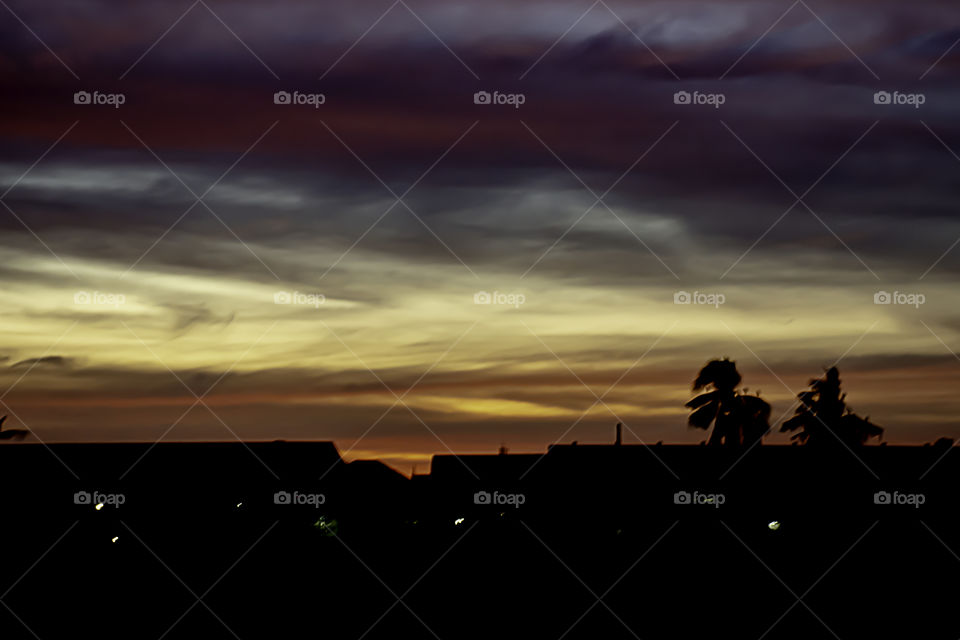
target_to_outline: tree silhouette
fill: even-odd
[[[23,429],[9,429],[5,431],[2,430],[3,425],[7,418],[6,414],[0,420],[0,440],[21,439],[29,432]]]
[[[845,402],[846,394],[841,393],[839,371],[835,366],[828,370],[823,378],[810,380],[810,389],[798,394],[800,405],[791,419],[783,423],[780,432],[802,430],[791,438],[801,443],[816,446],[827,446],[842,443],[852,446],[864,445],[871,437],[882,437],[883,429],[869,421],[869,417],[863,418],[852,412]]]
[[[684,404],[693,411],[688,418],[688,425],[705,430],[714,425],[709,441],[710,445],[736,446],[751,445],[761,440],[769,429],[770,405],[759,397],[738,392],[737,388],[742,380],[734,362],[726,359],[709,361],[700,371],[693,384],[693,391],[707,390]]]

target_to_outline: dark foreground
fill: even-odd
[[[334,446],[324,443],[139,445],[0,445],[0,546],[0,639],[314,638],[807,638],[960,638],[960,556],[958,455],[948,447],[871,447],[861,451],[819,452],[796,447],[761,447],[746,454],[685,446],[557,446],[545,455],[437,456],[430,475],[407,479],[377,462],[342,463]]]

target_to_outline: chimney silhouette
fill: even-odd
[[[616,429],[616,435],[615,446],[620,446],[622,443],[622,424],[617,422]]]

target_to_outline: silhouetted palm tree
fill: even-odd
[[[759,397],[739,393],[736,388],[742,380],[734,362],[726,359],[709,361],[700,371],[693,385],[693,391],[708,390],[685,404],[692,412],[688,418],[688,425],[705,430],[714,425],[709,441],[710,445],[738,446],[759,442],[769,429],[770,405]]]
[[[22,439],[28,432],[24,429],[15,429],[2,431],[2,427],[7,418],[6,414],[0,420],[0,440],[6,440],[15,438]]]
[[[820,446],[827,446],[843,442],[851,446],[858,446],[864,444],[872,437],[882,437],[883,429],[869,421],[869,417],[862,418],[851,411],[845,404],[846,394],[841,393],[839,374],[837,367],[831,367],[823,378],[810,380],[810,389],[799,394],[800,405],[791,419],[783,423],[780,432],[802,430],[791,438],[805,444]]]

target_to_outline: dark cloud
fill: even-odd
[[[960,236],[955,204],[960,196],[958,54],[957,7],[943,2],[896,3],[847,0],[829,5],[798,5],[758,42],[787,7],[755,2],[660,4],[608,2],[616,17],[599,5],[552,47],[585,8],[576,2],[409,3],[444,43],[399,5],[338,62],[387,6],[371,0],[347,4],[208,2],[244,45],[200,4],[134,65],[186,7],[80,1],[54,13],[41,3],[12,2],[11,7],[81,78],[76,80],[16,19],[0,22],[0,81],[5,111],[0,126],[0,192],[13,213],[0,209],[3,292],[49,344],[46,322],[105,330],[119,324],[113,310],[69,306],[77,287],[128,293],[125,322],[151,328],[185,350],[201,347],[191,339],[227,340],[261,309],[240,307],[243,286],[312,291],[390,319],[418,304],[417,293],[455,291],[464,298],[535,266],[525,284],[554,305],[566,286],[597,292],[583,303],[601,320],[635,299],[668,299],[681,284],[741,288],[741,309],[787,327],[797,309],[780,309],[786,292],[853,292],[868,301],[880,279],[941,285],[960,270],[960,251],[947,254],[923,283],[918,279]],[[392,399],[370,372],[358,367],[258,365],[229,373],[214,396],[243,434],[268,413],[297,434],[313,434],[321,415],[326,434],[348,436],[372,422],[379,407],[357,408],[356,398]],[[41,364],[15,397],[38,412],[45,403],[119,411],[111,435],[135,412],[131,425],[171,424],[190,397],[168,370],[123,362],[109,348],[81,370],[68,356],[19,359],[10,369]],[[521,402],[562,413],[591,405],[591,395],[544,350],[506,337],[483,348],[483,363],[443,367],[417,385],[422,395]],[[658,364],[629,373],[616,401],[635,406],[652,438],[676,432],[680,399],[659,395],[668,388],[686,391],[697,367],[710,355],[736,355],[750,387],[789,399],[779,380],[736,341],[720,342],[696,334],[657,349]],[[909,439],[909,417],[886,401],[903,381],[939,389],[956,377],[953,356],[887,344],[844,360],[845,378],[892,418],[903,439]],[[591,387],[606,388],[650,344],[617,328],[583,326],[584,335],[558,330],[548,341]],[[420,408],[426,420],[465,446],[487,446],[521,421],[523,443],[543,442],[563,432],[565,419],[465,416],[431,405]],[[747,334],[772,369],[796,391],[831,361],[810,334],[831,345],[842,340],[809,317],[795,342]],[[300,332],[286,336],[294,352],[329,349],[307,308],[289,311]],[[173,370],[197,394],[218,380],[230,363],[189,361]],[[428,368],[430,359],[416,365],[391,363],[376,370],[391,389],[406,390]],[[444,310],[405,346],[418,354],[442,351],[449,342],[438,329]],[[124,93],[121,109],[72,103],[77,90]],[[324,93],[322,108],[273,104],[277,90]],[[421,450],[436,445],[409,414],[390,423]],[[522,108],[473,104],[480,90],[525,94]],[[214,278],[237,298],[221,306],[185,283]],[[876,91],[924,94],[923,108],[873,104]],[[721,108],[674,104],[678,91],[724,94]],[[960,329],[954,314],[938,309],[928,324],[950,342]],[[938,398],[916,426],[929,431],[949,416],[950,400]],[[364,336],[364,323],[331,304],[323,318],[349,317],[346,340]],[[606,433],[609,420],[591,417],[571,438]],[[40,268],[52,251],[83,276]],[[46,417],[54,431],[70,432],[63,418]],[[563,325],[563,311],[537,312]],[[457,256],[481,276],[476,284]],[[914,319],[890,312],[901,327]]]
[[[23,359],[9,366],[12,368],[24,367],[47,366],[61,368],[70,368],[73,364],[73,359],[62,356],[43,356],[43,357]]]

